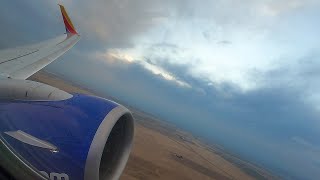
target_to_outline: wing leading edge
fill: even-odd
[[[21,79],[26,79],[52,62],[62,55],[75,45],[80,39],[80,36],[75,29],[72,22],[67,13],[63,5],[59,5],[66,30],[66,35],[59,36],[56,38],[32,45],[28,45],[23,47],[5,50],[0,51],[0,77],[4,78]]]

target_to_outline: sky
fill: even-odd
[[[208,142],[220,145],[228,151],[265,168],[287,179],[317,179],[320,175],[320,87],[320,23],[320,2],[316,0],[195,0],[98,0],[86,1],[62,0],[82,38],[75,47],[45,69],[106,96],[110,95],[129,105],[141,109],[192,133]],[[31,0],[27,1],[16,1],[4,0],[0,9],[0,20],[1,26],[0,49],[10,48],[52,38],[64,31],[60,13],[56,1]]]

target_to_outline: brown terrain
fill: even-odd
[[[121,179],[125,180],[144,179],[195,179],[199,180],[210,179],[216,179],[220,180],[229,179],[279,179],[267,171],[248,162],[242,160],[224,151],[220,147],[212,145],[208,145],[202,142],[188,133],[183,131],[140,110],[127,106],[132,112],[135,119],[135,130],[134,145],[127,165],[122,175]],[[93,94],[92,91],[87,90],[64,80],[54,75],[44,72],[39,72],[31,77],[30,79],[48,84],[66,91],[89,94]]]

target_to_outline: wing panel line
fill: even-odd
[[[0,62],[0,64],[7,63],[5,62],[10,62],[10,61],[18,59],[22,57],[27,56],[34,53],[40,51],[38,49],[36,50],[31,52],[23,55],[21,55],[17,57],[10,59]]]

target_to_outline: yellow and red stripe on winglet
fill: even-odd
[[[67,34],[78,34],[73,25],[71,20],[68,15],[64,7],[64,6],[59,4],[59,5],[62,15],[66,30]]]

